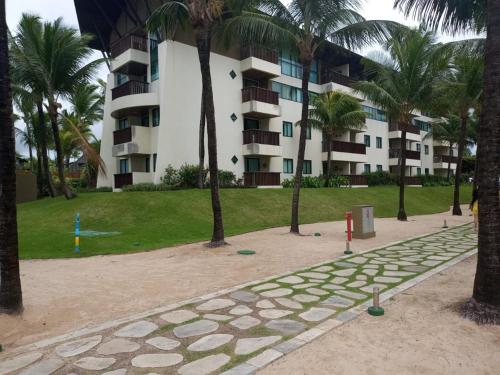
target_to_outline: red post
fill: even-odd
[[[345,215],[347,223],[347,241],[350,242],[352,241],[352,212],[348,211]]]

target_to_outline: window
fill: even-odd
[[[419,167],[417,167],[417,176],[421,176],[422,172],[422,169]]]
[[[379,121],[387,122],[387,116],[385,111],[381,110],[371,107],[363,105],[363,109],[367,114],[367,118]]]
[[[141,126],[145,127],[149,127],[149,112],[147,112],[141,116]]]
[[[119,166],[120,174],[124,174],[128,173],[128,159],[120,159],[119,164]]]
[[[380,137],[376,137],[376,146],[378,149],[382,149],[382,138]]]
[[[119,86],[127,82],[128,82],[129,78],[128,76],[122,73],[117,73],[116,76],[116,85]]]
[[[157,156],[157,154],[153,154],[153,172],[156,172]]]
[[[383,170],[383,166],[381,165],[377,165],[376,168],[377,168],[377,172],[382,172]]]
[[[429,132],[430,132],[431,129],[431,125],[427,122],[422,121],[418,120],[414,120],[415,125],[422,131]]]
[[[424,145],[424,151],[425,155],[429,155],[429,147],[428,145]]]
[[[290,122],[288,122],[284,121],[283,124],[283,132],[282,132],[284,137],[293,137],[293,124]]]
[[[279,58],[279,63],[281,67],[281,71],[282,75],[285,75],[300,79],[302,79],[303,72],[301,63],[299,61],[298,57],[286,51],[281,51]],[[313,83],[319,83],[318,78],[318,61],[314,60],[311,65],[310,77],[309,81]]]
[[[129,125],[128,118],[118,119],[118,128],[119,130],[124,129],[129,127]]]
[[[158,42],[154,39],[150,39],[150,57],[151,77],[151,81],[153,81],[158,80],[159,76],[159,72],[158,53]]]
[[[312,130],[310,126],[308,126],[306,130],[306,138],[307,140],[311,140],[312,136]]]
[[[425,175],[428,176],[429,174],[429,168],[425,168]]]
[[[312,174],[312,161],[310,160],[304,160],[303,173],[304,174],[308,175]]]
[[[155,127],[159,126],[160,124],[160,112],[159,108],[154,108],[152,111],[152,126]]]
[[[301,103],[303,98],[302,95],[302,90],[299,88],[291,86],[277,82],[272,81],[272,91],[278,92],[281,99],[289,100]],[[313,92],[309,92],[310,100],[311,104],[318,95],[318,94]]]
[[[145,172],[149,173],[150,171],[150,157],[146,157],[145,160]]]
[[[246,118],[244,120],[244,130],[250,130],[254,129],[258,130],[260,127],[260,125],[259,120],[258,120]]]
[[[416,145],[416,150],[419,152],[421,152],[421,145],[422,144],[418,143]]]
[[[369,164],[364,164],[364,173],[371,173],[371,165]]]
[[[246,158],[245,161],[245,171],[248,172],[256,172],[260,171],[260,159],[256,158]]]
[[[283,159],[283,173],[292,174],[293,174],[293,159]]]
[[[366,147],[371,147],[371,139],[369,135],[364,135],[364,143]]]

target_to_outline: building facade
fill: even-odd
[[[145,34],[144,23],[157,2],[145,1],[132,5],[125,0],[115,1],[123,7],[101,4],[98,9],[81,0],[75,0],[81,30],[96,35],[92,47],[110,54],[111,60],[105,103],[101,155],[107,167],[107,176],[99,175],[98,187],[108,186],[118,189],[125,185],[149,182],[160,183],[165,170],[170,165],[177,168],[184,164],[198,164],[198,147],[201,94],[201,76],[196,48],[192,36],[179,30],[174,40],[160,40],[158,36]],[[211,62],[217,131],[219,168],[233,172],[249,186],[269,187],[279,186],[283,180],[292,178],[295,171],[300,130],[295,124],[300,120],[302,104],[301,67],[294,55],[250,45],[223,50],[216,47],[211,56]],[[366,126],[359,131],[345,133],[333,140],[331,157],[335,174],[348,176],[353,186],[366,186],[365,172],[384,171],[398,172],[401,130],[398,125],[390,124],[385,113],[350,89],[353,81],[364,78],[361,56],[334,45],[327,45],[313,65],[309,89],[312,95],[341,90],[358,98],[367,114]],[[449,161],[452,170],[456,170],[456,156],[449,156],[449,147],[427,136],[434,119],[416,112],[413,125],[407,129],[407,176],[426,174],[446,175]],[[303,175],[319,176],[326,168],[327,154],[321,131],[314,129],[308,131]],[[408,184],[418,184],[418,180],[409,178]]]

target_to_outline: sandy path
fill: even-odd
[[[86,326],[103,322],[239,284],[332,259],[342,254],[345,248],[345,222],[302,225],[303,234],[322,232],[322,237],[289,235],[288,228],[278,228],[236,236],[227,239],[231,246],[216,250],[207,250],[200,243],[169,248],[146,253],[61,260],[23,261],[21,265],[25,310],[23,316],[15,318],[0,315],[0,343],[6,348],[27,344]],[[411,217],[409,222],[403,223],[393,219],[377,219],[375,225],[378,237],[367,240],[354,240],[352,247],[354,251],[366,250],[418,235],[440,230],[445,218],[450,226],[471,222],[470,216],[452,217],[450,213]],[[257,255],[246,257],[234,254],[237,250],[250,248],[257,251]]]
[[[381,318],[374,318],[365,314],[270,365],[257,374],[262,375],[286,374],[290,375],[373,374],[451,374],[455,375],[500,374],[500,326],[480,326],[461,318],[450,309],[450,305],[471,296],[477,258],[473,257],[441,273],[395,297],[393,301],[384,304],[386,315]]]

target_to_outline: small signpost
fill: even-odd
[[[75,227],[75,253],[80,253],[80,214],[78,213],[76,214]]]
[[[346,249],[344,253],[344,254],[348,255],[353,254],[353,253],[350,248],[350,243],[352,240],[352,212],[348,211],[349,212],[346,212],[345,216],[347,224],[347,234]]]

